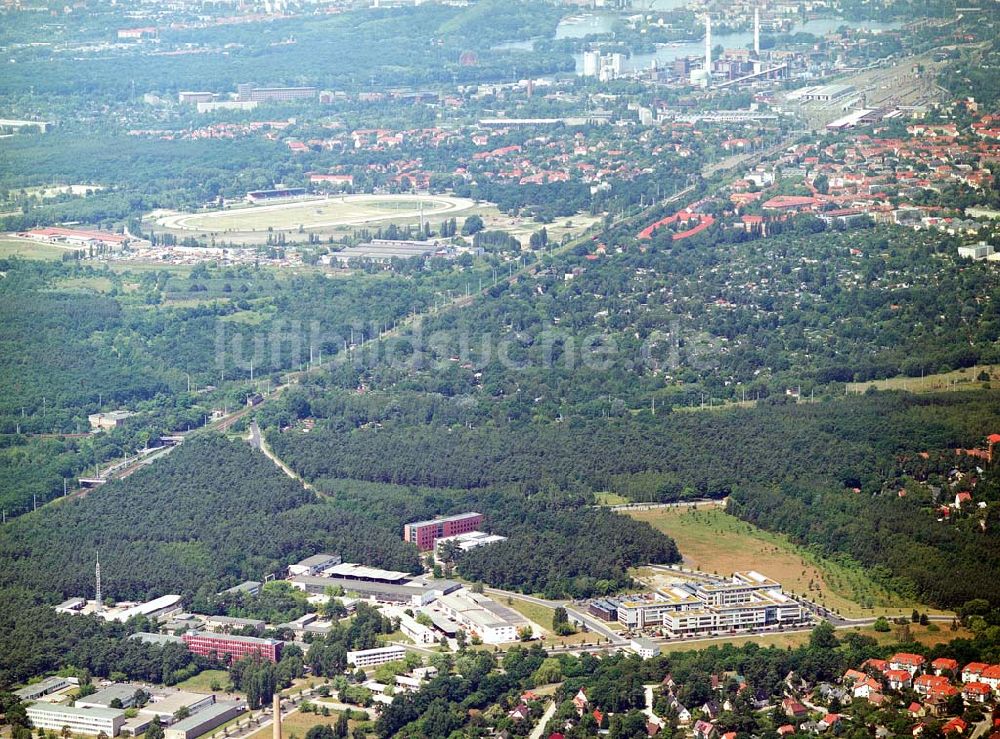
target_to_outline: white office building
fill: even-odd
[[[668,636],[673,637],[735,632],[802,623],[808,620],[808,614],[798,602],[783,592],[779,583],[755,571],[735,573],[729,580],[713,580],[679,586],[646,597],[622,601],[617,607],[618,621],[632,630],[659,625]]]
[[[640,637],[631,640],[630,646],[635,653],[643,660],[653,658],[659,655],[661,651],[659,645],[652,641],[644,637]]]
[[[60,732],[66,726],[74,734],[97,735],[103,733],[110,737],[118,736],[125,719],[125,710],[95,707],[83,708],[41,703],[36,703],[27,707],[26,712],[34,727]]]

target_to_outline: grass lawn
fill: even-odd
[[[705,572],[726,575],[739,570],[756,570],[780,582],[787,591],[803,595],[848,617],[870,616],[874,614],[909,615],[914,607],[934,612],[886,591],[868,578],[862,569],[850,568],[831,562],[789,542],[786,536],[763,531],[724,512],[720,504],[699,504],[696,510],[686,507],[627,512],[635,519],[647,522],[675,539],[687,565]]]
[[[712,646],[721,646],[725,644],[732,644],[738,646],[751,642],[755,642],[763,647],[774,646],[781,648],[791,647],[795,648],[808,642],[809,632],[781,633],[761,635],[737,636],[727,639],[699,640],[695,639],[664,644],[660,644],[661,653],[681,652],[705,649]]]
[[[70,253],[70,250],[49,244],[35,242],[30,240],[9,238],[0,238],[0,258],[11,257],[15,256],[27,259],[46,260],[61,260],[64,254]]]
[[[308,229],[358,225],[379,221],[418,221],[422,212],[425,217],[438,218],[466,213],[474,207],[473,201],[447,196],[374,195],[348,195],[272,204],[235,209],[228,209],[196,214],[177,214],[160,217],[156,225],[176,230],[204,233],[249,232],[255,231]]]
[[[122,262],[112,261],[108,263],[109,268],[116,272],[123,273],[135,273],[158,272],[163,271],[171,273],[174,277],[183,278],[187,278],[192,270],[194,265],[178,265],[156,262],[144,262],[130,261]]]
[[[301,739],[313,726],[322,725],[332,725],[336,723],[340,713],[332,710],[329,716],[311,713],[306,714],[300,711],[296,711],[282,718],[282,736],[287,739],[295,736]],[[271,739],[273,726],[269,725],[252,734],[246,739]],[[350,731],[363,722],[349,720],[349,727]]]
[[[94,276],[90,277],[72,277],[59,281],[59,287],[65,289],[72,289],[105,293],[110,292],[114,286],[112,282],[109,278],[102,276]]]
[[[619,494],[611,492],[602,492],[594,494],[598,505],[607,506],[620,505],[630,503],[629,499]]]
[[[205,670],[200,673],[176,685],[178,689],[194,692],[207,693],[214,692],[211,687],[214,681],[224,688],[230,682],[228,673],[224,670]]]
[[[908,626],[912,639],[923,645],[931,647],[939,643],[946,643],[954,639],[970,639],[974,636],[972,632],[960,626],[956,631],[952,631],[949,624],[943,623],[937,623],[939,631],[930,631],[928,627],[910,623]],[[869,627],[854,630],[876,639],[880,645],[896,644],[901,641],[901,627],[893,623],[890,632],[877,632]],[[838,635],[842,637],[848,630],[839,630]]]
[[[554,609],[514,597],[508,602],[502,598],[497,601],[508,606],[543,629],[543,644],[547,646],[556,645],[594,643],[600,636],[596,634],[580,632],[566,636],[556,636],[551,630]]]
[[[511,608],[546,631],[546,633],[550,632],[552,624],[554,609],[538,604],[513,597],[508,600],[499,597],[498,602]]]
[[[970,368],[919,377],[899,377],[860,383],[847,383],[847,392],[860,394],[870,387],[874,387],[879,390],[900,390],[919,393],[955,389],[978,389],[982,388],[982,382],[976,379],[982,372],[986,372],[992,381],[1000,381],[1000,368],[989,365],[978,365]]]

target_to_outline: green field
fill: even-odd
[[[178,689],[194,692],[205,693],[213,692],[212,687],[213,681],[224,688],[230,683],[228,672],[224,670],[205,670],[200,673],[176,685]]]
[[[53,245],[23,239],[7,238],[0,238],[0,258],[16,256],[27,259],[46,260],[60,260],[69,250]]]
[[[161,216],[156,220],[156,225],[170,230],[206,233],[241,233],[259,231],[292,231],[300,228],[312,230],[393,221],[397,222],[418,221],[422,210],[425,217],[439,219],[469,212],[476,204],[467,199],[443,196],[383,195],[348,195],[276,204],[258,205],[194,214],[176,214]]]
[[[968,368],[944,373],[928,375],[919,378],[913,377],[899,377],[860,383],[848,383],[846,387],[847,392],[861,394],[871,387],[879,390],[899,390],[920,393],[956,389],[968,390],[981,388],[984,381],[977,379],[983,371],[990,376],[990,381],[1000,380],[1000,369],[990,365],[979,365]]]
[[[795,648],[808,643],[810,635],[809,631],[799,632],[749,635],[721,639],[681,641],[660,645],[662,653],[680,652],[728,644],[738,646],[751,642],[764,646],[775,646],[781,648]],[[915,641],[929,647],[958,638],[970,638],[972,633],[962,628],[953,632],[947,625],[941,624],[938,631],[929,631],[928,627],[915,624],[908,624],[911,637]],[[877,632],[870,628],[855,627],[838,630],[837,635],[842,639],[850,630],[874,638],[881,645],[899,644],[900,638],[899,628],[894,626],[890,632]]]
[[[601,492],[595,494],[595,498],[598,505],[606,506],[621,505],[629,503],[629,499],[619,494],[611,492]]]
[[[283,717],[282,722],[282,737],[304,737],[310,728],[319,725],[335,725],[340,715],[338,711],[331,711],[329,716],[311,713],[305,714],[298,710]],[[273,727],[269,725],[249,735],[248,739],[271,739]],[[351,731],[362,723],[352,719],[348,724]]]
[[[909,615],[915,606],[932,613],[937,612],[888,592],[870,579],[861,567],[848,567],[821,557],[790,542],[785,536],[761,530],[726,513],[719,504],[698,504],[695,510],[690,507],[666,508],[627,512],[633,518],[649,523],[675,540],[687,566],[706,572],[729,576],[733,571],[756,570],[780,582],[787,591],[805,596],[847,617],[863,617],[877,614]]]

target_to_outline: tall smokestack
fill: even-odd
[[[281,716],[281,702],[279,694],[275,693],[273,696],[273,739],[282,739]]]
[[[99,558],[99,552],[97,552],[95,572],[96,580],[96,590],[95,595],[96,607],[96,611],[99,615],[103,610],[101,572]]]
[[[753,49],[758,58],[760,54],[760,23],[759,8],[755,8],[754,17],[754,28]]]
[[[712,48],[711,25],[711,20],[710,15],[706,14],[705,19],[705,67],[706,79],[710,80],[712,65]]]

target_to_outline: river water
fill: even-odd
[[[675,59],[688,56],[699,56],[704,54],[704,41],[680,42],[661,47],[652,53],[634,55],[625,59],[624,71],[635,71],[648,68],[655,62],[660,67],[669,66]],[[616,18],[611,14],[587,13],[562,20],[557,28],[555,38],[581,38],[591,34],[610,33]],[[794,27],[792,32],[804,32],[821,36],[847,24],[856,29],[887,30],[900,27],[900,23],[849,22],[839,18],[822,18],[809,20]],[[713,34],[713,45],[717,44],[727,48],[747,48],[753,41],[752,31]],[[683,6],[686,0],[651,0],[654,10],[666,10]],[[583,55],[579,54],[575,56],[577,73],[582,72]]]

